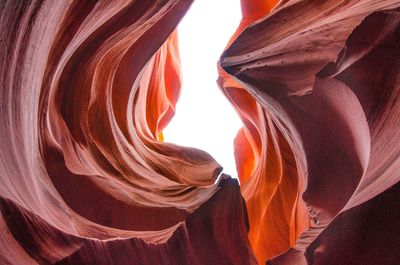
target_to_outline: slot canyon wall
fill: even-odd
[[[0,0],[0,103],[0,265],[44,264],[119,264],[189,264],[358,265],[395,265],[400,263],[400,109],[400,0],[241,0],[243,18],[218,62],[218,84],[244,123],[235,140],[235,155],[240,182],[222,173],[222,166],[204,151],[163,142],[162,131],[172,118],[180,92],[181,80],[177,25],[190,7],[192,0],[70,0]]]

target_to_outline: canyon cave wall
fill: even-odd
[[[222,166],[204,151],[163,142],[162,131],[173,117],[182,82],[179,54],[177,25],[192,4],[192,0],[126,0],[92,1],[2,0],[0,4],[0,103],[0,264],[11,265],[38,264],[149,264],[198,264],[351,265],[364,264],[395,265],[400,263],[400,155],[400,1],[392,0],[241,0],[243,19],[218,61],[218,84],[244,123],[235,140],[235,155],[240,183],[222,172]]]

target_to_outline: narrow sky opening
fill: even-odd
[[[238,115],[218,87],[216,81],[218,76],[216,63],[227,43],[239,24],[241,19],[240,0],[200,0],[194,2],[189,11],[178,26],[178,33],[183,79],[182,91],[176,107],[176,113],[170,124],[163,131],[165,141],[201,149],[211,154],[224,168],[224,172],[233,177],[237,177],[234,155],[233,143],[237,132],[242,125]]]

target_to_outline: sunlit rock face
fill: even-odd
[[[400,188],[399,184],[400,124],[400,2],[395,0],[323,1],[293,1],[241,0],[243,19],[218,62],[219,85],[241,117],[244,125],[235,139],[235,154],[241,186],[236,181],[221,173],[221,166],[204,151],[163,143],[162,131],[171,119],[180,93],[181,77],[176,27],[192,2],[187,0],[39,1],[7,1],[0,2],[0,72],[1,76],[0,111],[0,264],[7,264],[279,264],[373,264],[394,265],[400,261]]]
[[[0,264],[217,264],[219,259],[224,264],[243,264],[255,262],[247,237],[246,212],[237,181],[224,176],[218,177],[222,167],[209,155],[203,151],[161,143],[162,130],[172,117],[181,82],[176,26],[190,5],[190,1],[15,1],[1,1],[1,119],[0,140],[1,152],[0,175],[1,219]]]
[[[281,264],[397,264],[400,260],[400,231],[396,223],[399,217],[400,196],[398,183],[400,176],[398,172],[400,148],[399,138],[400,40],[400,1],[328,1],[281,1],[271,10],[266,1],[242,1],[243,20],[236,34],[220,59],[220,85],[242,117],[244,124],[235,141],[235,152],[242,193],[248,208],[250,228],[249,237],[259,263]]]

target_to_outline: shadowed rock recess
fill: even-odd
[[[218,62],[218,85],[244,122],[234,142],[239,182],[222,173],[222,168],[207,152],[163,142],[162,131],[172,118],[180,92],[181,80],[177,25],[192,4],[192,0],[0,0],[0,265],[42,264],[139,265],[267,264],[285,265],[399,265],[400,258],[400,0],[241,0],[243,18]]]

